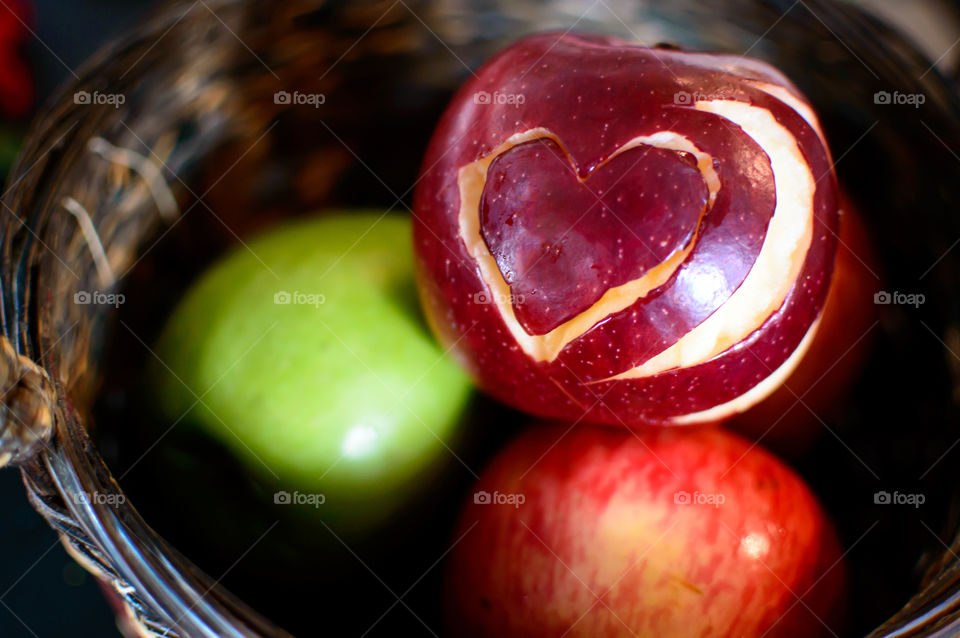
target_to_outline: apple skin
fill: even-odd
[[[722,56],[647,49],[618,39],[572,34],[541,34],[521,40],[486,63],[452,100],[429,145],[414,198],[416,267],[422,302],[433,329],[485,391],[509,405],[542,417],[640,427],[644,425],[717,422],[758,402],[765,392],[736,403],[791,359],[819,315],[825,299],[835,253],[838,197],[830,156],[808,103],[785,77],[764,63]],[[812,227],[809,246],[784,299],[739,341],[711,356],[640,378],[615,378],[661,354],[722,309],[746,280],[757,258],[777,204],[775,186],[791,180],[774,180],[771,156],[743,128],[676,96],[704,95],[767,113],[791,135],[814,183],[809,210]],[[625,307],[598,318],[549,359],[533,357],[521,343],[571,319],[609,290],[650,272],[650,266],[672,250],[675,256],[691,240],[694,248],[664,283]],[[627,147],[632,139],[669,133],[684,137],[707,155],[721,185],[699,222],[691,212],[703,204],[708,169],[689,153]],[[485,244],[510,292],[507,301],[490,303],[499,298],[462,230],[461,207],[478,224]],[[473,192],[464,172],[495,156],[482,178],[483,192],[475,212],[464,194]],[[587,189],[596,181],[603,214],[576,219]],[[614,247],[628,244],[633,252],[638,239],[659,251],[650,259],[628,258]],[[617,176],[642,185],[649,197],[624,192]],[[543,137],[510,147],[515,135],[544,130]],[[551,156],[558,160],[556,175],[543,168]],[[504,317],[509,305],[523,334]],[[667,177],[659,182],[649,177],[660,171]],[[667,207],[655,203],[673,197]]]
[[[880,267],[860,214],[849,198],[844,195],[839,230],[839,240],[832,278],[819,329],[808,351],[796,369],[774,393],[747,411],[731,419],[729,426],[753,439],[762,439],[764,444],[790,457],[796,457],[805,451],[826,431],[820,419],[828,423],[861,371],[874,343],[876,325],[879,318],[873,296],[881,286]]]
[[[660,428],[641,433],[600,426],[579,426],[565,433],[566,426],[537,426],[525,432],[494,459],[477,484],[476,491],[524,496],[523,504],[478,504],[473,497],[462,514],[448,566],[447,618],[453,635],[474,638],[667,636],[708,638],[820,636],[838,632],[847,575],[834,529],[805,483],[781,461],[737,436],[718,428]]]
[[[444,354],[419,316],[414,283],[409,218],[376,212],[352,211],[288,223],[254,238],[207,270],[182,298],[165,325],[156,347],[158,358],[150,371],[151,391],[160,413],[172,424],[199,428],[231,450],[253,475],[280,491],[325,495],[322,506],[305,504],[295,510],[320,517],[351,539],[367,537],[425,495],[451,459],[449,446],[455,445],[472,389],[468,376]]]

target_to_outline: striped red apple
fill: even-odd
[[[620,637],[785,638],[839,635],[845,571],[834,529],[803,481],[774,456],[721,429],[660,428],[642,433],[601,426],[542,426],[529,429],[496,457],[477,483],[475,498],[465,507],[448,564],[447,613],[451,635],[466,638],[616,638]]]

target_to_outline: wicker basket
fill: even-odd
[[[946,82],[900,39],[851,8],[826,1],[732,0],[722,3],[641,0],[505,1],[460,0],[380,2],[212,1],[167,3],[132,36],[103,50],[36,122],[3,198],[0,371],[5,387],[0,414],[0,462],[20,467],[31,502],[61,536],[72,555],[121,595],[140,633],[169,636],[271,636],[287,634],[228,593],[157,535],[126,499],[88,435],[89,414],[96,393],[103,342],[110,337],[110,307],[74,302],[77,292],[122,290],[124,276],[167,230],[197,206],[208,206],[192,188],[205,159],[227,145],[249,148],[262,140],[256,163],[274,162],[281,190],[293,193],[291,205],[315,207],[331,200],[335,178],[354,168],[373,171],[403,207],[417,169],[409,156],[423,148],[438,110],[473,68],[506,42],[532,31],[577,28],[704,49],[731,51],[766,58],[786,71],[817,102],[837,154],[842,179],[875,228],[885,261],[898,265],[889,283],[917,287],[917,274],[936,261],[922,283],[931,301],[905,333],[957,343],[959,251],[948,251],[960,231],[955,205],[960,199],[960,109]],[[948,636],[960,633],[960,564],[952,547],[924,557],[924,589],[871,636]],[[914,435],[930,436],[932,461],[957,437],[957,371],[938,343],[924,345],[931,391],[915,399],[929,405],[937,421]],[[873,92],[894,89],[928,96],[922,111],[912,114],[874,104]],[[321,114],[276,103],[274,93],[285,90],[329,95]],[[237,228],[253,223],[239,196],[224,227]],[[81,92],[124,96],[123,103],[86,104]],[[406,148],[402,154],[383,152],[378,135]],[[84,499],[95,492],[115,499]],[[857,137],[876,127],[865,143]]]

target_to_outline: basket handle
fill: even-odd
[[[53,427],[53,408],[55,404],[54,386],[45,370],[27,357],[17,353],[9,340],[4,336],[0,336],[0,467],[10,464],[21,464],[29,460],[35,453],[49,442]]]

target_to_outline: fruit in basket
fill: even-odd
[[[420,292],[430,323],[444,344],[451,345],[483,389],[507,403],[540,416],[627,425],[717,422],[747,409],[774,391],[796,366],[816,333],[834,260],[839,203],[830,155],[811,105],[783,75],[765,63],[736,57],[644,48],[615,38],[569,34],[540,34],[520,41],[489,61],[456,96],[434,133],[415,195],[414,237]]]
[[[430,471],[451,458],[448,449],[471,391],[468,377],[440,350],[419,314],[413,280],[408,218],[352,211],[288,224],[250,241],[212,267],[190,289],[169,318],[156,349],[162,363],[152,373],[158,403],[171,423],[182,419],[197,424],[241,458],[258,475],[277,483],[277,502],[315,508],[340,533],[371,528],[402,507],[429,483]]]
[[[666,636],[732,637],[751,636],[781,637],[836,635],[845,584],[845,569],[833,527],[802,480],[774,456],[721,429],[662,429],[635,434],[622,429],[597,426],[531,428],[501,452],[482,475],[462,515],[448,567],[447,613],[452,635],[474,638]]]
[[[880,268],[858,212],[847,198],[843,198],[843,209],[838,237],[839,243],[829,291],[822,313],[821,326],[811,344],[807,354],[781,387],[757,405],[730,421],[731,427],[788,454],[795,455],[806,450],[815,439],[826,431],[824,423],[831,424],[833,416],[842,405],[842,400],[864,365],[878,331],[877,325],[878,317],[873,295],[881,288]]]

